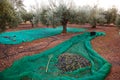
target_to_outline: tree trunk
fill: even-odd
[[[65,12],[62,14],[62,18],[63,17],[61,22],[63,27],[63,29],[62,33],[67,33],[67,28],[68,18],[65,16],[67,16],[67,12]]]
[[[97,25],[95,18],[93,21],[92,28],[96,28],[96,23]]]
[[[63,28],[62,34],[63,33],[67,33],[67,22],[66,24],[62,24]]]
[[[31,23],[33,29],[34,25],[32,22],[32,25]]]
[[[91,28],[96,28],[96,24],[91,26],[93,27]]]
[[[33,29],[34,25],[32,21],[30,19],[30,22]]]

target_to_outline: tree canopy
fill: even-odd
[[[37,26],[38,23],[40,22],[45,25],[47,26],[52,25],[54,27],[61,25],[63,26],[63,31],[61,32],[66,33],[67,31],[67,25],[68,23],[83,24],[87,23],[91,24],[92,29],[93,28],[96,28],[96,25],[102,25],[107,24],[114,23],[119,26],[119,16],[117,8],[113,7],[108,9],[109,10],[105,10],[101,8],[98,8],[97,4],[92,7],[87,5],[85,6],[75,6],[74,2],[71,0],[67,1],[61,0],[47,0],[49,1],[49,5],[43,5],[41,2],[40,6],[36,1],[36,6],[32,7],[31,6],[31,11],[28,12],[24,7],[23,0],[1,0],[0,3],[0,31],[5,30],[9,25],[9,27],[13,26],[12,27],[16,26],[22,22],[30,21],[32,25]]]
[[[11,4],[10,4],[8,0],[1,0],[0,3],[0,31],[4,31],[7,27],[13,27],[17,26],[18,22],[17,21],[17,15],[14,9]]]
[[[54,27],[59,26],[57,25],[62,25],[63,26],[63,30],[62,33],[66,33],[67,31],[67,23],[71,21],[75,20],[76,17],[71,17],[75,15],[76,15],[76,14],[72,12],[75,8],[73,8],[73,6],[72,1],[70,1],[66,2],[62,0],[63,1],[58,0],[57,1],[53,2],[55,1],[51,1],[49,2],[50,6],[46,9],[42,9],[41,15],[41,19],[40,20],[42,23],[48,25],[46,26],[51,25]]]

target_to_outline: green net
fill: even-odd
[[[38,39],[47,37],[59,34],[62,32],[62,26],[60,26],[56,28],[37,28],[28,30],[24,30],[9,32],[1,33],[0,36],[0,43],[3,44],[19,44],[23,42],[28,42]],[[81,28],[72,28],[68,27],[67,30],[67,31],[72,33],[79,32],[83,32],[87,29]]]
[[[71,38],[52,48],[41,53],[30,56],[23,57],[23,58],[14,62],[12,66],[6,69],[0,73],[0,80],[104,80],[108,73],[109,73],[111,66],[112,65],[103,58],[96,52],[92,49],[92,47],[90,43],[91,40],[96,37],[99,36],[105,35],[106,34],[102,32],[98,32],[91,34],[90,32],[86,32],[82,34],[80,34]],[[78,54],[85,58],[86,60],[90,61],[90,66],[82,67],[84,68],[79,68],[73,71],[70,71],[62,73],[60,69],[54,65],[58,62],[58,59],[59,55],[64,54],[62,53],[67,53]]]

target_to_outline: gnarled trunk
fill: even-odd
[[[63,17],[61,23],[62,23],[63,29],[62,33],[67,33],[67,26],[68,20],[66,16],[66,13],[63,13]]]
[[[95,18],[93,18],[92,28],[96,28],[96,25],[97,23]]]
[[[67,33],[67,22],[66,24],[62,24],[63,28],[62,34],[63,33]]]
[[[30,22],[33,29],[34,25],[31,19]]]
[[[96,24],[95,24],[91,26],[93,27],[91,28],[96,28]]]

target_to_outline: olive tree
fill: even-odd
[[[75,14],[71,17],[74,18],[72,20],[74,21],[70,21],[70,23],[74,23],[81,24],[90,23],[92,27],[92,28],[96,28],[97,23],[98,24],[102,25],[106,23],[106,20],[104,15],[103,14],[104,10],[100,8],[99,8],[96,6],[92,7],[88,5],[84,5],[86,6],[82,6],[78,7],[75,11],[71,11]]]
[[[37,27],[39,22],[40,22],[40,20],[42,8],[43,5],[42,4],[40,5],[36,0],[36,5],[31,6],[31,9],[29,13],[32,14],[31,17],[31,22],[33,25],[33,27]]]
[[[11,4],[10,4],[8,0],[1,0],[0,3],[0,31],[4,31],[7,27],[13,27],[17,26],[18,22],[17,21],[18,17],[17,19],[17,15],[14,9]]]
[[[115,23],[119,29],[120,27],[120,14],[118,14],[116,18]]]
[[[107,24],[114,23],[117,16],[117,12],[118,12],[117,8],[113,7],[111,8],[110,8],[104,12],[105,18],[107,20]]]
[[[48,27],[50,25],[50,21],[52,17],[48,7],[43,7],[41,8],[40,17],[40,22]]]
[[[24,7],[23,0],[9,0],[9,1],[14,9],[17,15],[18,20],[16,20],[20,23],[23,22],[22,16],[26,11]]]
[[[85,24],[85,23],[88,23],[89,20],[89,16],[90,16],[90,6],[89,5],[86,5],[86,6],[81,6],[77,8],[78,8],[70,13],[73,13],[73,16],[71,18],[73,18],[73,19],[70,19],[74,21],[72,23],[76,23],[76,24]],[[73,18],[74,17],[74,18]]]
[[[56,8],[56,9],[54,13],[53,12],[53,17],[57,22],[58,20],[58,22],[54,24],[61,24],[63,26],[63,30],[62,33],[66,33],[67,29],[65,28],[67,28],[67,24],[70,18],[70,8],[67,8],[67,5],[63,4],[61,4],[57,7]],[[57,19],[55,19],[55,18],[56,18]]]
[[[90,15],[88,16],[89,18],[89,23],[91,24],[92,28],[96,28],[97,23],[98,24],[101,24],[102,25],[106,23],[106,21],[105,17],[102,13],[102,10],[96,6],[92,7],[94,8],[91,7],[90,11]]]
[[[34,14],[31,12],[30,12],[24,11],[26,12],[22,12],[21,17],[24,23],[25,21],[25,24],[28,20],[31,24],[33,28],[34,27],[33,20]]]
[[[50,0],[49,3],[49,7],[47,9],[43,9],[41,15],[41,22],[44,24],[49,25],[53,25],[51,26],[55,27],[59,25],[62,25],[63,26],[63,30],[62,33],[66,33],[67,31],[67,25],[70,20],[71,22],[71,19],[75,18],[71,16],[75,15],[77,14],[73,14],[72,11],[74,9],[73,6],[72,1],[65,2],[64,0],[60,1],[62,0],[55,0],[57,1]]]

